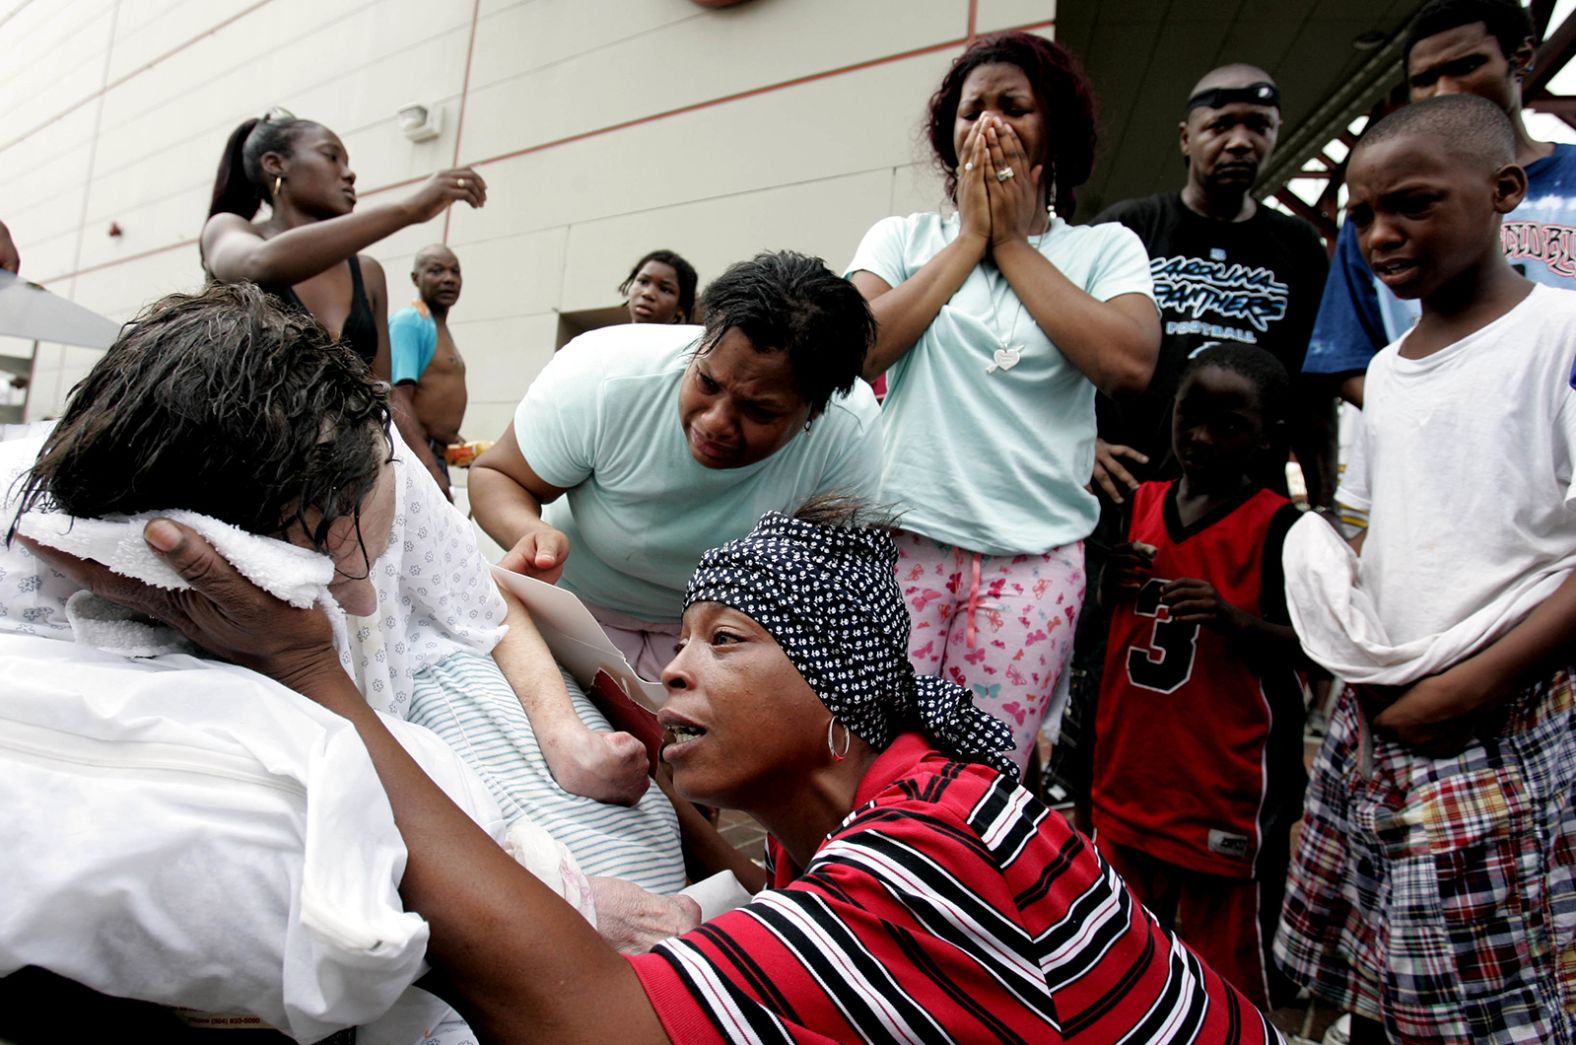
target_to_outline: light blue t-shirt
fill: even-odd
[[[901,526],[944,543],[991,555],[1038,553],[1087,537],[1096,523],[1099,505],[1085,487],[1091,480],[1095,431],[1094,386],[1045,336],[999,271],[988,262],[978,265],[910,351],[887,371],[888,392],[882,408],[886,432],[881,501],[902,506]],[[1070,280],[1100,301],[1135,292],[1154,297],[1148,254],[1136,234],[1119,224],[1074,227],[1057,218],[1046,233],[1029,241]],[[958,218],[924,213],[883,219],[866,234],[847,271],[868,271],[895,287],[911,277],[959,234]],[[1009,366],[1013,346],[1022,347],[1016,363]]]
[[[560,584],[593,604],[652,623],[676,622],[688,578],[705,550],[747,533],[767,511],[793,512],[817,493],[843,493],[875,501],[882,457],[879,410],[870,387],[860,380],[847,397],[835,396],[808,432],[800,432],[771,457],[741,468],[711,470],[693,458],[680,422],[678,396],[690,355],[703,330],[697,326],[626,324],[588,332],[563,347],[531,385],[515,413],[514,430],[525,460],[544,481],[569,492],[544,508],[544,520],[565,533],[572,545]]]
[[[418,381],[435,354],[438,339],[436,323],[424,309],[412,306],[400,310],[391,317],[388,324],[391,356],[391,384]]]

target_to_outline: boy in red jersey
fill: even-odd
[[[1283,538],[1300,513],[1289,501],[1253,480],[1282,437],[1290,379],[1272,355],[1249,345],[1223,345],[1202,350],[1190,362],[1176,397],[1172,447],[1184,473],[1178,481],[1144,483],[1134,494],[1127,542],[1112,550],[1100,593],[1112,614],[1096,729],[1092,810],[1097,846],[1143,902],[1224,977],[1262,1008],[1290,1002],[1290,985],[1269,960],[1289,853],[1289,830],[1300,814],[1304,777],[1300,752],[1304,708],[1300,649],[1287,617],[1280,561]]]

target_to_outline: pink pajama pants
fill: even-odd
[[[1052,712],[1048,732],[1055,741],[1067,689],[1061,684],[1072,652],[1073,636],[1086,589],[1082,542],[1072,542],[1040,555],[988,556],[944,544],[908,531],[892,531],[899,553],[896,576],[914,623],[908,650],[916,672],[942,675],[969,690],[976,704],[1010,725],[1013,735],[1015,760],[1023,770],[1048,712]]]

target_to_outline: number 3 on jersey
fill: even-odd
[[[1140,617],[1152,618],[1154,622],[1148,647],[1132,646],[1127,650],[1126,663],[1129,680],[1136,686],[1166,694],[1174,693],[1191,678],[1196,650],[1196,642],[1200,625],[1196,622],[1171,621],[1168,608],[1161,603],[1161,590],[1166,581],[1151,578],[1138,593],[1133,611]]]

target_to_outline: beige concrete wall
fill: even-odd
[[[451,322],[472,370],[466,436],[493,439],[554,347],[558,313],[616,304],[615,287],[641,252],[664,245],[689,257],[704,279],[762,248],[794,248],[843,265],[867,227],[884,215],[934,207],[941,193],[918,139],[924,100],[970,33],[1025,26],[1052,33],[1053,0],[755,0],[717,11],[671,0],[0,0],[0,212],[23,250],[24,275],[119,320],[162,293],[197,285],[200,275],[195,246],[224,137],[237,122],[277,104],[338,130],[348,146],[364,201],[394,199],[427,173],[457,161],[476,164],[491,185],[489,205],[405,230],[369,250],[387,266],[395,308],[408,296],[409,258],[424,243],[447,239],[462,260],[468,282]],[[39,349],[27,415],[48,416],[97,353],[47,344]],[[434,141],[412,145],[397,130],[395,110],[412,100],[442,109],[443,133]],[[31,348],[0,339],[0,354]]]

